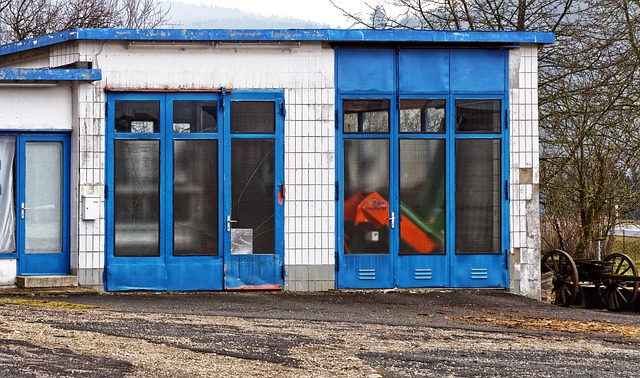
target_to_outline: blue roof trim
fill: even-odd
[[[75,40],[101,40],[140,41],[180,41],[184,42],[203,41],[316,41],[339,42],[386,42],[407,43],[411,42],[428,43],[507,43],[512,44],[525,43],[548,44],[555,42],[555,34],[547,32],[472,31],[395,30],[349,29],[72,29],[31,39],[0,45],[0,56],[6,55]]]
[[[14,68],[0,68],[0,82],[13,81],[97,81],[102,80],[102,72],[98,69],[36,69]]]

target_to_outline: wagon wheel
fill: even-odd
[[[611,273],[615,277],[608,277],[605,275],[600,281],[596,283],[596,293],[606,308],[612,311],[618,311],[627,309],[632,305],[636,298],[638,292],[639,282],[634,278],[638,276],[638,270],[633,260],[625,254],[615,253],[606,257],[603,261],[612,262],[612,269]]]
[[[570,306],[576,298],[579,288],[578,271],[574,262],[570,255],[561,250],[551,250],[543,255],[541,262],[541,269],[542,273],[553,272],[552,288],[551,295],[552,303],[566,307]]]

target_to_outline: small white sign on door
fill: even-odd
[[[231,255],[247,255],[253,253],[253,229],[239,228],[232,228],[231,231]]]

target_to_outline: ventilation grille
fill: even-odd
[[[430,269],[415,269],[414,272],[414,279],[417,280],[431,280],[432,278],[432,270]]]
[[[487,279],[488,277],[488,269],[484,268],[472,268],[471,271],[471,278],[474,279]]]
[[[358,278],[361,280],[375,280],[376,278],[376,270],[374,269],[359,269],[358,274]]]

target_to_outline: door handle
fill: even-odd
[[[237,223],[237,220],[231,219],[231,217],[232,216],[228,215],[226,220],[227,224],[227,232],[230,232],[231,230],[231,223]]]
[[[385,220],[389,220],[390,222],[390,228],[393,229],[395,228],[395,212],[391,212],[391,213],[390,217],[387,217],[383,219]]]
[[[25,219],[25,212],[28,208],[25,207],[25,203],[23,202],[22,202],[20,207],[21,213],[20,211],[21,217],[21,219]]]

